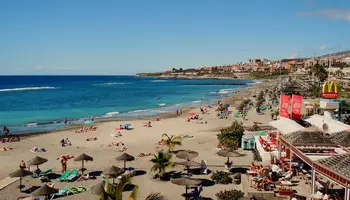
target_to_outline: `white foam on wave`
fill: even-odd
[[[152,82],[167,82],[169,80],[151,80],[153,81],[149,81]]]
[[[201,103],[203,101],[201,100],[195,100],[197,101],[192,101],[192,103]]]
[[[30,127],[37,126],[37,123],[31,123],[27,124],[27,127]]]
[[[217,94],[217,92],[210,92],[210,94]]]
[[[218,94],[226,94],[233,93],[234,89],[223,89],[219,91]]]
[[[150,109],[147,109],[143,110],[136,110],[128,112],[129,114],[133,113],[137,113],[146,112]]]
[[[93,84],[92,85],[96,86],[111,85],[124,85],[128,83],[118,82],[107,82],[109,83],[105,83]]]
[[[43,90],[54,89],[58,89],[55,87],[51,87],[45,86],[47,87],[33,87],[17,88],[1,89],[0,88],[0,92],[6,92],[15,91],[19,91],[34,90]]]
[[[166,103],[157,104],[161,107],[165,107],[166,105]]]
[[[102,116],[105,117],[111,117],[119,114],[119,112],[109,112],[104,115]]]

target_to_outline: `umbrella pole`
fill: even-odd
[[[20,192],[22,192],[22,177],[20,177],[20,182],[19,189],[20,187]]]
[[[126,169],[126,161],[124,161],[124,169]]]
[[[187,200],[188,198],[188,188],[186,184],[185,188],[186,186],[185,199]]]
[[[84,159],[82,162],[82,175],[84,175]]]

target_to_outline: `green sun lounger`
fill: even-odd
[[[72,181],[76,179],[79,175],[79,174],[78,170],[75,169],[71,171],[69,175],[69,177],[68,175],[65,179],[65,181]]]
[[[65,181],[66,178],[70,175],[70,171],[66,171],[64,172],[63,172],[61,176],[57,179],[59,182]]]
[[[64,188],[61,190],[60,190],[56,193],[51,196],[51,200],[58,197],[63,197],[68,195],[69,189],[70,188],[66,187]]]
[[[39,173],[39,177],[42,176],[46,176],[52,173],[52,168],[49,169],[44,171],[42,171]]]

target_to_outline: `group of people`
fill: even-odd
[[[14,137],[9,137],[10,135],[10,131],[4,124],[2,128],[2,133],[4,136],[4,138],[0,141],[3,143],[8,142],[12,142],[14,141]],[[17,139],[16,141],[19,141],[20,140],[19,136],[15,136],[16,140]]]
[[[96,131],[97,127],[88,126],[84,126],[79,130],[74,132],[76,133],[80,133],[92,131]]]
[[[60,142],[60,146],[63,147],[67,146],[71,146],[72,144],[67,137],[66,139],[62,139]]]
[[[255,165],[253,161],[250,166],[250,170],[257,173],[254,174],[256,179],[255,180],[257,189],[262,190],[260,189],[268,190],[272,189],[274,187],[274,183],[278,182],[279,181],[286,181],[290,180],[293,176],[294,172],[292,168],[287,171],[284,174],[281,166],[282,165],[278,162],[272,165],[268,168],[265,168],[261,165]]]
[[[182,109],[177,109],[176,112],[177,116],[183,115],[182,114]]]

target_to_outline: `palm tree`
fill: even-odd
[[[174,163],[172,160],[172,154],[165,153],[164,151],[160,151],[159,153],[158,151],[158,155],[154,155],[154,159],[153,157],[150,161],[155,164],[151,167],[151,171],[158,171],[155,177],[160,177],[161,179],[164,175],[167,168],[169,168],[173,167]]]
[[[181,146],[182,144],[182,137],[178,136],[175,136],[173,135],[169,137],[167,134],[163,134],[162,137],[166,137],[166,140],[162,139],[162,145],[166,145],[168,148],[168,152],[172,152],[175,148],[175,146]]]
[[[126,185],[131,184],[131,177],[127,175],[122,176],[122,177],[117,185],[113,185],[111,184],[107,181],[104,182],[104,188],[100,196],[100,200],[122,200],[122,193],[124,190]],[[145,200],[165,200],[165,197],[163,196],[159,193],[151,193],[151,194],[147,196]],[[137,200],[138,198],[138,186],[135,186],[130,194],[128,198],[128,200]]]
[[[342,78],[344,75],[344,74],[341,70],[337,70],[335,73],[335,74],[338,78]]]
[[[104,189],[101,194],[100,196],[100,200],[122,200],[122,194],[125,188],[125,186],[131,183],[131,177],[127,175],[123,175],[119,181],[120,182],[116,185],[113,185],[111,184],[107,181],[104,182]],[[138,191],[138,186],[135,186],[133,190],[130,194],[128,199],[131,200],[136,200]]]

